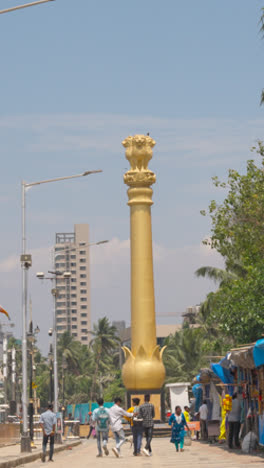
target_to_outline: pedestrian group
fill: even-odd
[[[114,398],[114,405],[109,409],[104,406],[104,401],[101,397],[97,399],[98,406],[90,416],[90,431],[88,439],[95,429],[98,451],[97,457],[102,457],[103,453],[107,456],[109,455],[108,444],[109,432],[110,428],[115,439],[115,445],[112,449],[115,456],[119,458],[121,454],[121,447],[127,441],[122,422],[123,418],[127,419],[131,426],[133,441],[133,456],[140,456],[144,455],[148,457],[152,456],[152,449],[151,445],[153,434],[155,411],[154,405],[150,401],[150,394],[144,395],[144,403],[140,405],[140,399],[136,397],[132,399],[133,405],[126,411],[121,407],[122,401],[120,397]],[[171,441],[175,446],[177,451],[183,451],[186,428],[189,430],[188,426],[189,416],[189,410],[186,406],[183,414],[180,406],[176,406],[175,413],[170,416],[169,424],[172,428]],[[46,450],[49,439],[50,442],[49,462],[53,462],[54,440],[56,424],[56,416],[53,410],[53,406],[49,405],[47,411],[41,414],[40,423],[43,433],[43,443],[42,462],[46,462]],[[142,442],[145,435],[145,445],[142,450]]]
[[[118,459],[121,454],[121,447],[127,441],[122,422],[123,418],[127,419],[131,426],[133,438],[134,456],[141,456],[143,454],[148,457],[152,455],[151,440],[152,442],[155,413],[154,405],[150,401],[150,395],[146,394],[144,398],[144,403],[140,406],[140,398],[132,398],[133,406],[126,411],[121,406],[122,402],[121,398],[118,397],[114,399],[114,404],[110,409],[104,408],[104,401],[101,397],[97,400],[98,406],[92,413],[92,419],[95,423],[96,427],[96,432],[98,452],[97,457],[103,457],[103,451],[106,456],[110,454],[107,446],[110,428],[115,438],[115,447],[111,448],[114,454]],[[145,435],[146,441],[145,447],[141,450],[143,435]]]

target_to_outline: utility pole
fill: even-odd
[[[16,349],[14,348],[13,347],[11,351],[12,367],[12,401],[15,401],[16,403]]]
[[[4,387],[4,401],[6,405],[8,403],[7,390],[7,338],[5,333],[3,340],[3,369]]]

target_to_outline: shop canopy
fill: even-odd
[[[256,367],[258,367],[264,364],[264,337],[256,342],[254,347],[253,350],[253,356]]]
[[[239,348],[233,349],[221,360],[215,364],[211,364],[211,368],[214,373],[218,376],[223,383],[228,384],[234,383],[233,382],[232,368],[237,367],[248,369],[253,369],[262,365],[264,365],[264,337],[255,343],[243,346]]]

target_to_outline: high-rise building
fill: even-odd
[[[89,239],[89,228],[88,224],[76,224],[74,227],[74,233],[56,233],[55,256],[55,271],[63,273],[56,276],[56,288],[59,292],[56,301],[56,325],[58,339],[66,330],[77,340],[85,344],[89,342],[89,336],[88,332],[91,328],[90,299]],[[66,272],[70,272],[71,276],[67,278],[62,275]]]

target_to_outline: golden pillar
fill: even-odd
[[[153,269],[152,240],[151,215],[152,196],[153,192],[151,186],[156,180],[156,176],[148,167],[148,163],[152,156],[152,152],[155,142],[151,137],[143,135],[137,135],[126,138],[122,143],[126,150],[126,156],[132,168],[124,175],[124,182],[129,186],[128,193],[130,212],[131,271],[131,350],[126,347],[123,348],[126,360],[122,370],[123,382],[128,390],[157,390],[162,387],[165,377],[165,370],[162,360],[163,347],[162,351],[157,344],[156,339],[155,303],[154,292]]]

